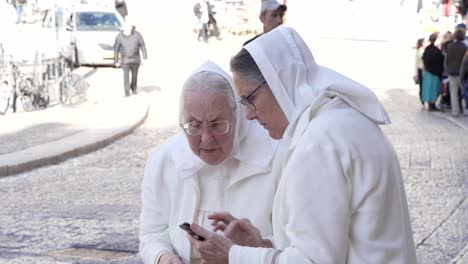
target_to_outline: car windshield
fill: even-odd
[[[115,14],[107,12],[80,12],[76,14],[77,19],[76,20],[77,30],[82,31],[119,31],[121,26],[120,22],[117,18]]]

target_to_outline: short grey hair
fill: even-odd
[[[233,90],[230,83],[222,76],[216,73],[208,71],[201,71],[189,77],[184,84],[182,90],[180,98],[179,113],[179,122],[183,122],[182,118],[184,111],[185,104],[184,103],[184,98],[190,93],[197,93],[210,94],[216,93],[225,95],[230,103],[230,107],[233,109],[234,118],[236,113],[236,104],[234,95]]]
[[[242,48],[235,56],[231,58],[230,65],[231,71],[242,77],[247,79],[247,80],[256,82],[260,83],[266,80],[265,79],[255,61],[248,51],[246,49]]]

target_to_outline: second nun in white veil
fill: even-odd
[[[197,227],[193,230],[211,239],[204,242],[190,241],[198,248],[206,264],[219,263],[227,256],[214,256],[209,249],[213,243],[220,246],[218,252],[228,252],[230,264],[239,263],[298,263],[416,263],[415,251],[401,170],[396,153],[379,126],[390,123],[390,119],[375,95],[366,87],[330,69],[318,65],[304,41],[296,31],[281,25],[245,46],[231,61],[231,68],[238,93],[246,110],[246,118],[257,121],[269,131],[271,137],[283,140],[287,147],[282,174],[273,206],[273,218],[274,248],[268,248],[251,224],[242,219],[227,221],[226,235],[231,241]]]

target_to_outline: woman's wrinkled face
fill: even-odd
[[[221,93],[211,93],[189,92],[184,97],[184,111],[182,115],[182,123],[189,122],[196,125],[202,125],[203,128],[200,135],[190,135],[186,134],[190,147],[195,154],[206,163],[212,165],[216,165],[222,162],[230,155],[233,148],[235,129],[235,113],[231,103],[226,95]],[[229,131],[225,134],[216,134],[208,127],[210,123],[225,120],[229,121]]]

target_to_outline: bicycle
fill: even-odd
[[[71,106],[81,104],[87,100],[86,93],[87,95],[87,90],[89,86],[88,82],[81,76],[75,73],[68,71],[69,67],[65,67],[64,71],[65,73],[61,78],[59,82],[59,97],[62,104]]]
[[[49,97],[44,86],[37,86],[32,78],[20,70],[18,63],[10,62],[11,68],[11,72],[9,77],[5,78],[0,81],[0,114],[4,116],[10,106],[15,114],[17,110],[17,101],[19,97],[22,104],[23,110],[27,112],[39,109],[43,109],[47,107],[49,103]]]

